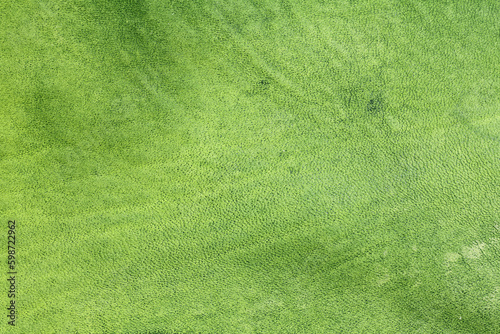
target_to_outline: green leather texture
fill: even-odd
[[[500,333],[500,5],[499,1],[395,0],[19,0],[0,3],[0,225],[1,245],[0,333],[127,333],[131,334],[216,333],[466,333],[477,334]],[[8,325],[8,229],[8,220],[16,221],[16,326]]]

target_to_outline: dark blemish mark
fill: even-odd
[[[265,79],[263,79],[259,81],[259,85],[260,85],[265,89],[267,89],[270,83],[269,80]]]
[[[382,98],[379,96],[372,98],[368,101],[367,106],[367,111],[371,114],[377,114],[383,111],[384,109]]]
[[[254,82],[251,87],[247,91],[246,89],[245,94],[248,96],[254,96],[262,94],[267,94],[271,86],[272,86],[271,83],[275,83],[274,82],[272,78],[262,78],[264,79],[254,81]]]

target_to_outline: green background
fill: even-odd
[[[0,117],[1,222],[6,240],[8,219],[17,221],[17,327],[7,326],[8,282],[2,284],[3,313],[0,333],[500,333],[500,3],[496,1],[436,0],[269,1],[71,0],[34,1],[22,0],[0,3]],[[7,272],[5,249],[0,256]]]

